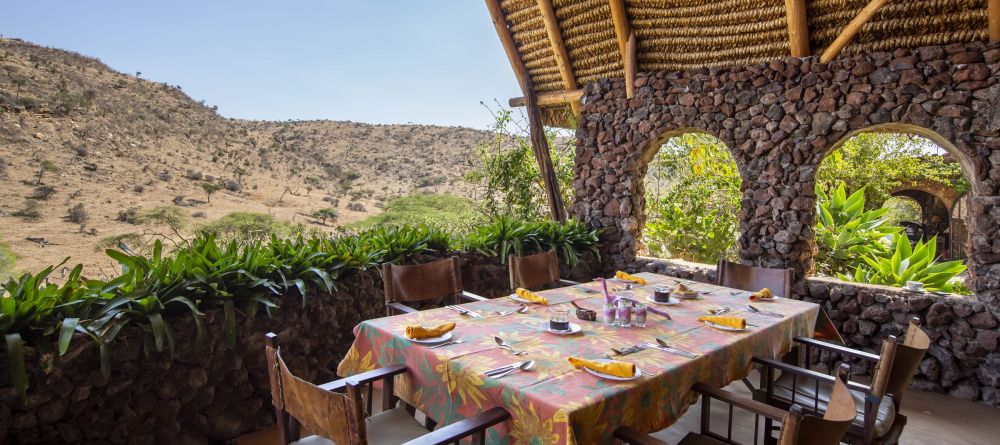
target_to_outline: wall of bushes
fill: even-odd
[[[267,244],[220,245],[207,236],[168,256],[158,248],[150,258],[110,250],[109,254],[122,264],[123,275],[111,281],[87,280],[76,267],[62,284],[47,283],[49,270],[8,281],[0,303],[0,331],[4,336],[5,361],[0,362],[0,435],[5,443],[197,443],[230,439],[272,423],[263,353],[263,333],[276,331],[288,349],[292,370],[313,381],[333,380],[335,367],[353,340],[352,328],[360,321],[384,315],[382,283],[377,266],[383,262],[420,263],[456,254],[462,259],[465,288],[490,297],[508,292],[507,268],[500,261],[509,252],[529,253],[554,248],[560,253],[564,276],[588,279],[598,261],[594,251],[598,233],[580,224],[528,223],[499,219],[460,238],[429,227],[381,228],[335,239],[274,239]]]

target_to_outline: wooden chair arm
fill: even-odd
[[[390,314],[406,314],[411,313],[418,312],[418,310],[402,304],[397,302],[390,302],[386,304]]]
[[[559,279],[558,282],[563,285],[566,286],[574,286],[582,284],[580,282],[564,279]]]
[[[357,385],[364,385],[372,383],[376,381],[387,379],[406,372],[408,368],[404,365],[393,365],[384,367],[326,383],[318,386],[320,388],[329,391],[338,391],[343,390],[346,382],[350,381]]]
[[[796,337],[792,340],[797,343],[826,350],[861,359],[873,362],[877,362],[880,358],[879,355],[866,352],[850,348],[805,337]]]
[[[669,445],[669,443],[652,437],[647,434],[638,431],[630,427],[625,426],[618,429],[614,432],[614,437],[624,442],[629,445]]]
[[[476,433],[483,433],[487,429],[495,425],[506,421],[510,418],[510,414],[504,409],[499,407],[495,407],[477,415],[438,429],[434,431],[405,443],[404,445],[445,445],[469,436]]]
[[[755,358],[751,361],[767,368],[777,369],[783,372],[808,379],[832,384],[836,381],[836,377],[815,371],[806,369],[793,365],[769,359]],[[849,380],[847,384],[849,389],[860,391],[866,395],[870,393],[870,387]],[[757,390],[764,390],[764,388]]]
[[[472,293],[466,291],[462,291],[459,296],[459,298],[468,301],[472,302],[483,301],[489,301],[489,299]]]
[[[732,393],[700,382],[693,385],[693,390],[705,396],[722,401],[730,405],[738,407],[745,410],[774,420],[781,421],[788,412],[777,408],[738,394]]]

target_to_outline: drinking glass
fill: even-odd
[[[646,304],[638,303],[633,304],[633,313],[632,325],[641,328],[645,327],[647,316],[647,312],[648,308]]]
[[[616,324],[616,309],[614,304],[605,304],[602,313],[602,320],[605,325],[612,326]]]
[[[550,329],[556,331],[564,331],[569,330],[569,309],[552,309],[550,317]]]
[[[623,300],[618,300],[617,305],[617,326],[626,328],[631,326],[631,303],[627,301]]]

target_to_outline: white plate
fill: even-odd
[[[702,321],[706,325],[720,330],[736,332],[743,332],[749,330],[746,328],[741,329],[722,325],[714,323],[707,321]]]
[[[671,306],[675,305],[680,304],[681,301],[671,296],[668,302],[659,302],[655,300],[653,296],[647,296],[646,299],[652,303],[655,304],[660,305]]]
[[[571,335],[576,334],[582,331],[582,327],[580,325],[570,322],[569,325],[569,330],[565,331],[555,331],[550,329],[548,321],[542,324],[542,329],[546,332],[551,333],[557,335]]]
[[[635,375],[628,377],[620,377],[612,375],[601,373],[586,367],[582,368],[589,373],[598,377],[610,380],[621,381],[629,381],[634,380],[641,376],[642,374],[641,370],[636,365],[635,371]],[[607,363],[612,362],[612,360],[606,359],[598,359],[594,362]]]
[[[513,294],[509,296],[509,298],[515,301],[526,304],[534,304],[541,305],[541,303],[534,302],[520,297],[515,294]]]
[[[452,338],[452,332],[450,331],[440,336],[424,338],[422,339],[407,339],[413,342],[423,344],[431,344],[442,343],[448,341]]]
[[[773,296],[772,298],[764,299],[759,298],[749,302],[753,303],[760,302],[774,302],[774,301],[782,299],[782,297],[778,296]],[[749,296],[748,299],[749,301]]]

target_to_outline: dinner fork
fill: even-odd
[[[460,338],[455,340],[443,343],[437,345],[431,346],[427,349],[435,349],[451,345],[464,343],[466,341],[462,338]]]
[[[762,315],[777,318],[783,318],[786,317],[782,314],[774,312],[762,310],[755,307],[749,304],[747,304],[748,309],[752,312]]]
[[[465,315],[469,316],[473,318],[482,318],[482,316],[475,312],[461,307],[456,305],[449,305],[445,307],[459,313]]]

